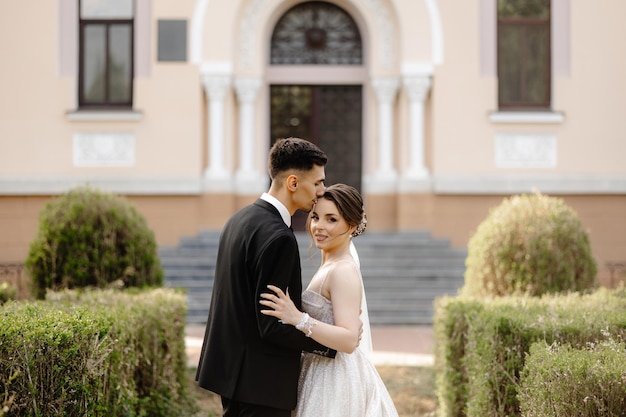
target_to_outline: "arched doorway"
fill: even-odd
[[[296,5],[283,14],[275,26],[272,34],[270,52],[270,67],[290,71],[289,76],[273,78],[270,82],[270,136],[272,144],[277,138],[293,136],[304,138],[316,143],[327,153],[329,160],[326,170],[327,184],[342,182],[353,186],[360,190],[362,171],[363,80],[359,77],[346,76],[346,68],[363,69],[363,50],[360,32],[356,23],[346,11],[331,3],[320,1],[312,1]],[[304,215],[294,217],[294,228],[302,228]],[[333,79],[332,73],[339,75]]]

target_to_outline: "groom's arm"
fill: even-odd
[[[258,261],[257,268],[258,279],[255,296],[257,301],[256,314],[259,331],[262,339],[269,342],[291,350],[304,351],[331,358],[336,357],[336,351],[325,346],[308,337],[302,332],[293,326],[280,323],[275,317],[265,315],[260,312],[264,307],[259,303],[261,299],[260,294],[268,291],[267,286],[271,284],[289,292],[296,306],[301,310],[301,295],[302,287],[300,273],[298,248],[292,236],[286,235],[279,237],[273,241],[268,243],[264,249]]]

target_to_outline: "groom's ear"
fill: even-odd
[[[298,184],[298,177],[294,174],[292,174],[287,177],[286,181],[287,187],[290,191],[294,192],[297,190]]]

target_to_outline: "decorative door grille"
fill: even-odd
[[[359,29],[352,17],[342,9],[329,3],[318,1],[313,1],[300,4],[287,11],[280,19],[276,25],[272,35],[270,64],[275,65],[362,65],[362,44]]]

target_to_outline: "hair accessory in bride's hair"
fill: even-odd
[[[351,235],[353,238],[363,233],[366,228],[367,222],[367,218],[365,212],[363,212],[363,216],[360,223],[357,226],[355,230]]]

